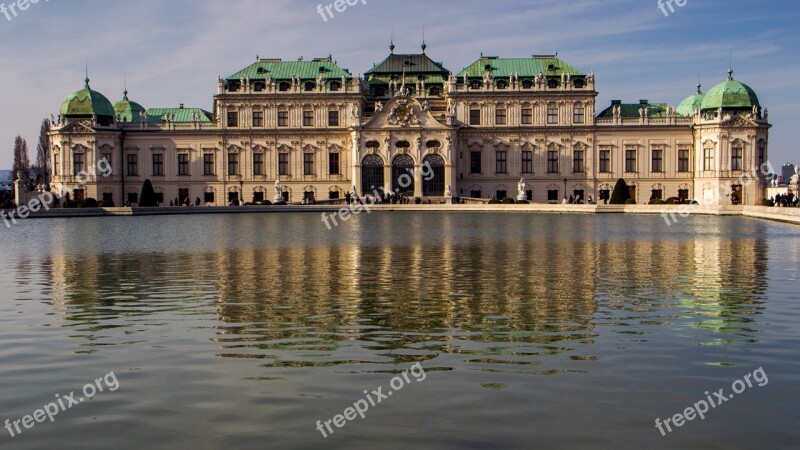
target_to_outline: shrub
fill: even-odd
[[[625,201],[626,206],[627,205],[635,205],[636,203],[636,201],[631,198],[630,198]]]
[[[659,199],[655,199],[657,200],[653,200],[648,204],[653,205],[664,205],[668,203],[663,200]]]
[[[138,203],[139,207],[154,207],[158,206],[155,194],[151,181],[147,178],[144,182],[140,197]]]
[[[630,192],[627,184],[624,179],[619,179],[616,184],[610,199],[609,203],[613,205],[617,205],[628,204],[627,200],[631,199]]]
[[[285,206],[288,204],[284,201],[280,201],[282,202],[278,202],[274,203],[274,205],[279,206]]]
[[[493,199],[489,201],[488,204],[500,204],[501,202],[495,199]]]
[[[104,201],[99,204],[99,207],[104,208],[114,208],[115,206],[114,202],[112,201]]]
[[[774,207],[775,205],[774,201],[773,200],[765,199],[763,200],[762,201],[762,206],[770,207]]]
[[[515,202],[513,198],[507,197],[503,199],[501,203],[504,204],[514,204]]]
[[[516,204],[530,204],[530,202],[526,200],[520,200],[522,201],[517,201]]]
[[[261,206],[265,206],[272,205],[272,203],[270,201],[266,200],[256,203]]]
[[[668,204],[675,204],[679,202],[679,198],[677,197],[670,197],[665,201],[667,205]]]
[[[77,206],[80,208],[96,208],[100,205],[99,204],[97,200],[93,198],[88,198],[84,200]]]

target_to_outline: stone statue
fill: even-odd
[[[790,185],[791,185],[793,192],[797,195],[800,190],[800,166],[795,166],[794,170],[795,172],[791,179]]]
[[[524,178],[525,177],[521,178],[518,184],[518,191],[517,200],[520,201],[527,201],[527,184]]]
[[[376,101],[375,106],[375,112],[379,112],[383,111],[384,107],[382,102],[378,101]]]
[[[274,202],[277,203],[285,201],[284,197],[283,196],[283,188],[279,180],[275,180],[275,195]]]
[[[448,185],[445,195],[446,198],[451,199],[452,199],[453,195],[451,185]]]

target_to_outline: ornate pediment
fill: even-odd
[[[94,133],[97,131],[91,126],[89,121],[85,122],[72,122],[67,125],[60,130],[61,133],[74,133],[78,134],[85,133]]]
[[[733,127],[755,127],[759,126],[757,123],[749,119],[739,116],[734,116],[720,122],[720,126]]]
[[[431,114],[430,109],[414,98],[406,97],[395,97],[387,102],[386,105],[380,103],[376,103],[375,113],[371,119],[364,125],[364,129],[435,129],[442,130],[451,128],[441,123]]]

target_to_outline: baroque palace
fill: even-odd
[[[596,79],[552,55],[512,58],[484,56],[456,75],[428,56],[424,43],[420,54],[391,54],[359,77],[340,67],[331,57],[308,60],[262,59],[218,82],[213,112],[197,108],[146,108],[125,96],[114,104],[87,85],[64,101],[58,118],[53,120],[53,190],[71,192],[73,201],[91,197],[108,202],[136,204],[145,179],[151,180],[160,202],[200,200],[204,206],[272,200],[277,180],[287,201],[337,199],[354,189],[362,196],[381,190],[441,201],[450,189],[453,196],[477,198],[516,196],[519,180],[525,178],[528,199],[534,202],[559,202],[569,195],[607,199],[617,179],[625,178],[637,203],[674,197],[726,203],[737,197],[741,204],[761,204],[767,185],[759,168],[768,160],[769,117],[752,88],[735,80],[731,69],[727,79],[704,94],[700,88],[676,107],[644,100],[631,104],[618,101],[596,112]],[[111,177],[90,176],[88,182],[77,175],[104,159],[113,167]],[[731,192],[719,192],[719,185],[732,186]],[[743,174],[757,177],[743,184]]]

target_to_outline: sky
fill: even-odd
[[[112,103],[121,99],[126,81],[130,99],[150,108],[184,105],[212,110],[217,77],[230,75],[256,61],[256,57],[292,59],[332,56],[343,67],[358,75],[387,57],[392,34],[399,53],[419,53],[424,29],[428,55],[456,74],[481,56],[520,57],[558,52],[560,58],[586,72],[594,71],[597,79],[597,111],[603,111],[613,98],[635,103],[642,99],[675,105],[694,92],[699,78],[705,91],[726,79],[729,65],[733,66],[735,78],[753,87],[771,120],[770,159],[774,165],[800,161],[797,140],[800,130],[794,118],[800,117],[800,91],[795,84],[800,73],[800,34],[794,31],[800,15],[800,2],[793,0],[682,0],[685,4],[660,9],[656,0],[362,0],[324,20],[317,5],[328,6],[333,0],[95,0],[41,0],[10,12],[11,0],[0,0],[0,105],[0,169],[12,167],[14,137],[21,134],[29,143],[31,161],[35,161],[35,151],[41,120],[57,113],[65,97],[82,88],[87,64],[92,88],[106,95]],[[1,13],[4,4],[9,17]]]

